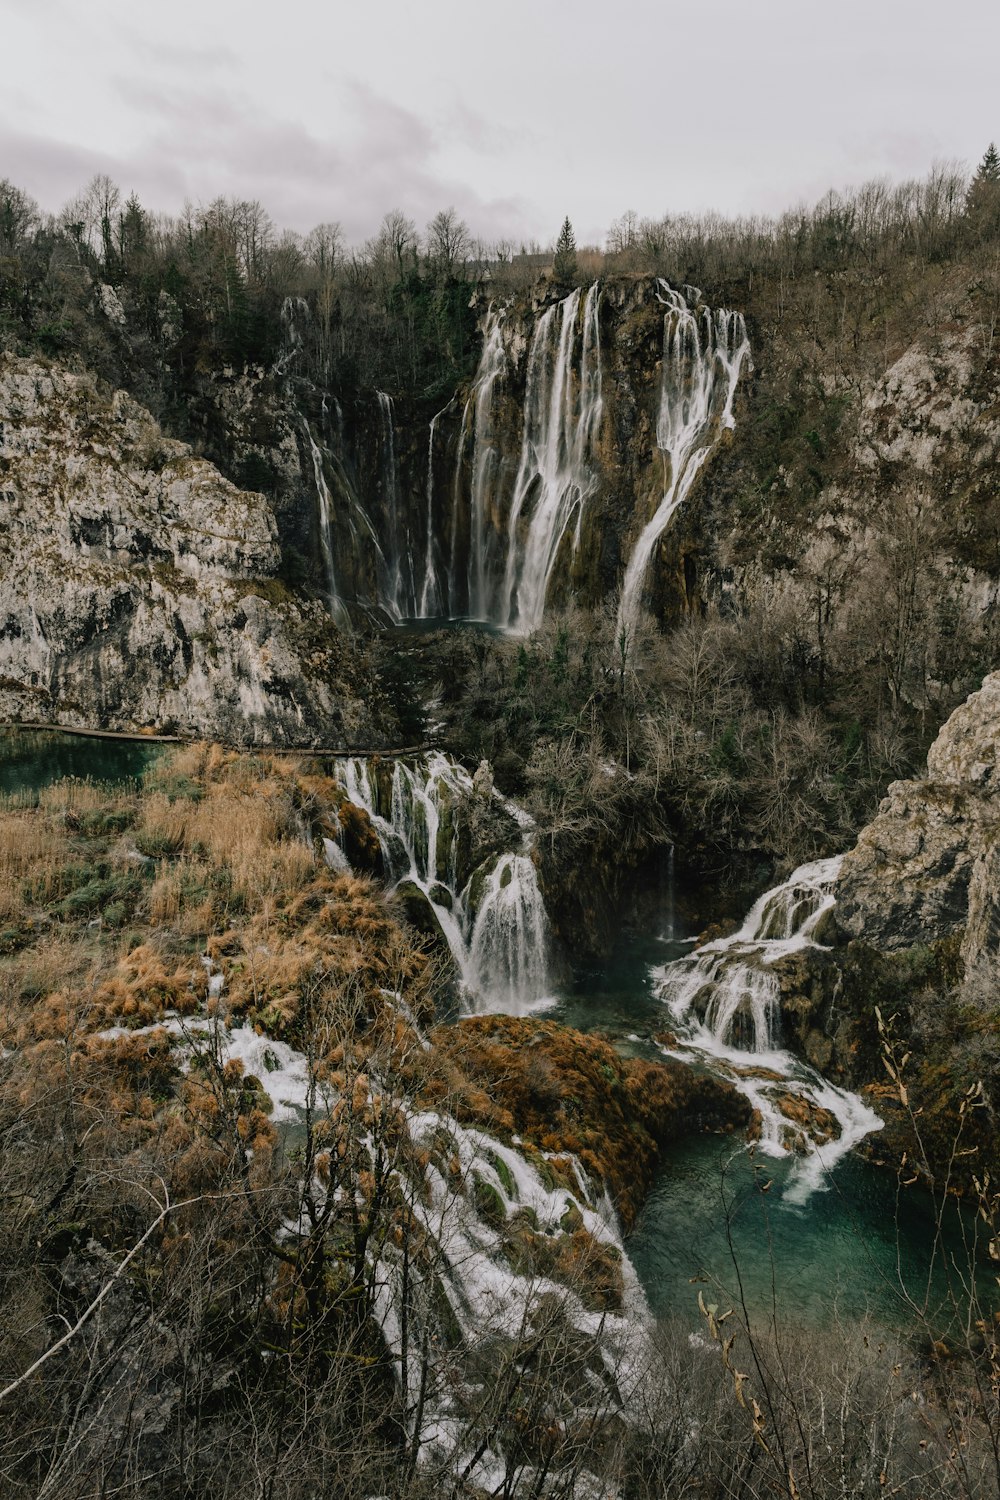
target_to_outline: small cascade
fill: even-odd
[[[549,929],[533,863],[523,854],[503,854],[488,873],[471,934],[471,967],[482,993],[489,998],[490,1007],[517,1015],[546,994],[547,984]]]
[[[666,478],[663,496],[656,511],[639,536],[625,569],[619,615],[619,630],[633,631],[642,604],[642,592],[652,555],[671,518],[687,496],[698,473],[715,448],[723,431],[735,427],[732,408],[738,380],[750,351],[743,315],[702,306],[698,289],[686,286],[678,291],[659,278],[657,295],[665,308],[657,444],[664,457]]]
[[[780,959],[808,947],[819,947],[824,919],[832,909],[840,858],[814,861],[797,869],[788,881],[758,898],[739,930],[655,971],[656,986],[677,1025],[679,1046],[672,1053],[688,1061],[700,1060],[730,1080],[749,1098],[761,1121],[759,1149],[776,1157],[802,1151],[785,1194],[786,1201],[800,1202],[825,1184],[831,1167],[867,1134],[882,1123],[860,1098],[827,1082],[820,1074],[780,1048],[780,986],[772,966]],[[818,1123],[811,1132],[809,1118]]]
[[[541,625],[548,586],[567,530],[575,518],[574,551],[579,542],[584,505],[596,488],[597,480],[587,461],[602,418],[602,376],[599,323],[600,287],[596,281],[588,290],[583,306],[582,325],[578,331],[581,292],[578,288],[556,306],[548,308],[539,321],[529,352],[521,454],[510,511],[505,569],[493,617],[509,628],[530,633]]]
[[[410,1435],[435,1460],[461,1454],[456,1471],[482,1463],[484,1494],[521,1493],[505,1484],[506,1475],[529,1480],[532,1494],[556,1493],[528,1466],[523,1451],[505,1462],[499,1432],[486,1456],[468,1437],[469,1409],[481,1402],[483,1373],[530,1327],[533,1309],[558,1304],[577,1351],[586,1350],[589,1365],[575,1396],[577,1418],[605,1417],[610,1407],[628,1420],[629,1403],[641,1386],[648,1357],[645,1335],[651,1321],[647,1303],[621,1237],[608,1195],[598,1194],[575,1159],[567,1159],[574,1187],[556,1182],[543,1152],[519,1150],[441,1113],[409,1111],[405,1118],[413,1158],[426,1162],[422,1175],[404,1186],[422,1250],[408,1259],[391,1241],[382,1253],[379,1321],[408,1409],[421,1427]],[[584,1294],[586,1272],[575,1271],[575,1284],[555,1267],[551,1272],[528,1269],[509,1254],[510,1235],[530,1233],[548,1246],[568,1237],[567,1213],[576,1220],[575,1237],[585,1236],[621,1269],[621,1306],[597,1311]],[[427,1383],[428,1347],[439,1365]],[[573,1494],[582,1483],[578,1472]]]
[[[354,756],[344,762],[339,773],[348,799],[366,811],[379,838],[387,882],[395,889],[410,883],[426,896],[453,957],[467,1000],[477,1010],[503,1010],[518,1013],[533,1007],[550,993],[549,966],[550,933],[534,865],[526,853],[501,853],[466,877],[460,853],[462,804],[476,794],[471,776],[459,764],[436,751],[418,762],[394,761],[391,772],[368,759]]]

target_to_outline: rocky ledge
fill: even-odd
[[[928,753],[926,779],[893,783],[874,820],[863,830],[854,849],[845,856],[837,888],[837,923],[845,934],[878,949],[894,951],[960,937],[962,959],[967,969],[1000,952],[1000,673],[994,673],[948,719]]]
[[[0,718],[129,730],[152,728],[246,743],[294,745],[380,743],[377,715],[360,699],[351,645],[333,629],[322,603],[293,598],[276,578],[280,560],[275,519],[263,495],[239,490],[182,443],[164,437],[150,414],[123,392],[110,392],[93,379],[33,360],[1,356],[0,378]]]

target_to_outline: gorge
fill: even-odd
[[[240,299],[170,245],[131,264],[76,245],[74,280],[54,282],[41,228],[21,243],[0,331],[0,996],[0,1136],[12,1210],[2,1265],[13,1317],[2,1348],[0,1403],[41,1440],[42,1460],[0,1435],[15,1494],[78,1495],[53,1412],[67,1411],[73,1451],[111,1486],[160,1465],[177,1494],[252,1493],[254,1464],[272,1464],[268,1495],[622,1496],[868,1493],[870,1449],[900,1494],[988,1494],[995,1474],[996,1248],[1000,1027],[997,847],[1000,357],[988,329],[996,278],[971,210],[939,224],[926,248],[929,191],[869,240],[837,241],[831,206],[770,229],[668,226],[660,249],[609,252],[566,280],[498,258],[477,272],[431,262],[239,273]],[[801,1434],[823,1431],[839,1380],[851,1430],[817,1456]],[[959,1429],[971,1479],[950,1468]]]

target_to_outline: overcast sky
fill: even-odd
[[[54,211],[102,170],[151,209],[167,212],[222,194],[259,198],[280,225],[304,231],[320,220],[340,220],[351,243],[371,235],[386,209],[401,207],[422,227],[437,209],[454,205],[478,235],[550,241],[567,213],[581,242],[601,242],[610,221],[630,207],[645,216],[685,210],[776,210],[876,175],[922,175],[936,158],[975,162],[1000,130],[1000,2],[981,0],[570,0],[268,0],[0,0],[0,171]]]

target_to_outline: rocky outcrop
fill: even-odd
[[[274,577],[279,561],[275,517],[262,495],[240,490],[183,444],[163,437],[150,415],[123,392],[111,393],[89,377],[8,355],[0,367],[0,718],[126,729],[153,727],[241,742],[293,744],[379,742],[372,714],[352,687],[352,653],[320,604],[296,601]]]
[[[963,959],[967,968],[983,957],[1000,952],[1000,673],[994,672],[947,721],[929,751],[926,780],[893,783],[874,820],[862,832],[854,849],[845,856],[837,888],[837,922],[845,934],[881,949],[903,949],[961,935]]]

